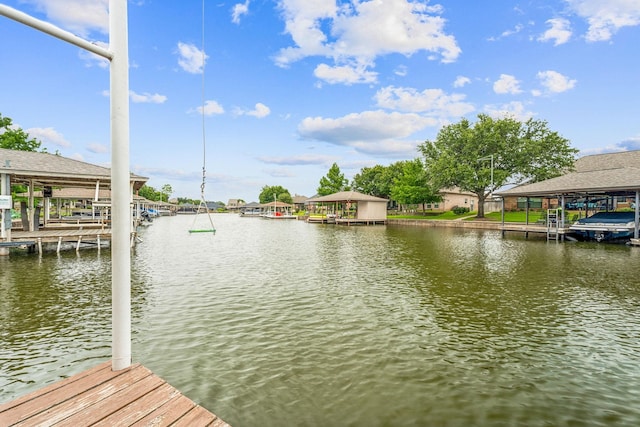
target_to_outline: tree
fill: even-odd
[[[280,186],[264,186],[261,191],[259,197],[259,201],[261,204],[272,203],[276,200],[281,202],[290,204],[294,202],[288,190]]]
[[[426,141],[418,147],[424,157],[425,165],[431,181],[440,189],[455,187],[474,193],[478,198],[478,218],[484,218],[484,200],[497,189],[509,184],[519,184],[526,181],[534,182],[558,176],[572,169],[578,150],[570,147],[568,140],[562,137],[556,132],[549,130],[545,121],[530,119],[523,123],[510,117],[494,119],[487,115],[479,114],[477,122],[473,125],[466,119],[442,128],[434,141]]]
[[[433,189],[428,180],[427,174],[421,159],[415,159],[411,161],[400,162],[402,167],[402,174],[394,179],[394,183],[391,188],[391,197],[400,204],[421,204],[423,212],[425,211],[425,203],[433,203],[441,201],[442,197],[438,194],[437,189]]]
[[[143,185],[138,191],[138,195],[145,198],[146,199],[152,201],[157,201],[161,199],[161,196],[159,192],[153,187],[147,185]]]
[[[166,184],[162,186],[161,193],[161,200],[163,201],[167,201],[167,203],[169,199],[171,194],[173,193],[173,190],[170,184]],[[164,196],[166,195],[166,200],[164,200]]]
[[[349,190],[348,181],[341,172],[337,164],[338,163],[333,163],[326,176],[321,178],[317,190],[318,196],[323,196],[339,192]]]
[[[35,152],[40,148],[41,144],[39,141],[34,138],[29,138],[29,135],[21,129],[12,127],[12,118],[4,117],[0,113],[0,148],[25,151],[30,151]]]
[[[383,198],[390,198],[391,187],[393,184],[393,178],[390,172],[390,168],[380,165],[374,165],[376,166],[362,168],[360,172],[353,177],[351,184],[352,189],[361,193]]]

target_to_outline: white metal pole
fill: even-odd
[[[640,224],[640,190],[636,190],[635,201],[635,221],[634,238],[637,239],[639,238],[640,230],[639,232]]]
[[[127,0],[109,0],[110,50],[113,55],[111,62],[111,148],[112,166],[111,170],[112,218],[112,371],[120,370],[131,366],[131,257],[129,241],[130,229],[129,188],[130,190],[129,157],[128,42]]]
[[[47,22],[37,19],[15,9],[3,4],[0,4],[0,14],[20,23],[24,24],[82,48],[107,59],[112,59],[112,53],[97,45],[89,42],[71,33],[61,29]]]

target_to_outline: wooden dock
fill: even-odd
[[[47,227],[34,231],[12,231],[11,236],[12,241],[19,242],[23,242],[22,245],[30,246],[35,252],[36,246],[39,253],[42,253],[42,244],[57,244],[56,251],[59,252],[63,244],[71,244],[78,251],[83,244],[90,244],[99,247],[103,243],[111,240],[111,229],[103,227],[81,227],[73,226],[63,227],[57,226],[52,228]],[[16,246],[0,238],[0,247],[4,243],[5,247]],[[135,245],[135,233],[131,232],[131,246]]]
[[[212,413],[190,400],[173,387],[140,364],[135,364],[128,368],[115,372],[111,371],[111,362],[108,361],[86,371],[55,383],[10,402],[0,405],[0,426],[94,426],[208,426],[223,427],[229,425]]]

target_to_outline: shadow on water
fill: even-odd
[[[498,232],[385,226],[347,227],[307,224],[301,221],[242,218],[232,215],[215,215],[216,235],[188,235],[190,217],[160,218],[141,233],[142,241],[133,252],[133,357],[234,426],[301,425],[401,426],[426,425],[633,425],[640,422],[640,286],[640,248],[579,243],[561,244],[512,236],[503,239]],[[110,259],[106,251],[37,258],[27,256],[1,260],[0,388],[3,400],[104,360],[110,354]]]

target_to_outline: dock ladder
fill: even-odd
[[[547,240],[554,240],[559,241],[559,209],[548,209],[547,212],[546,225],[547,223]]]

